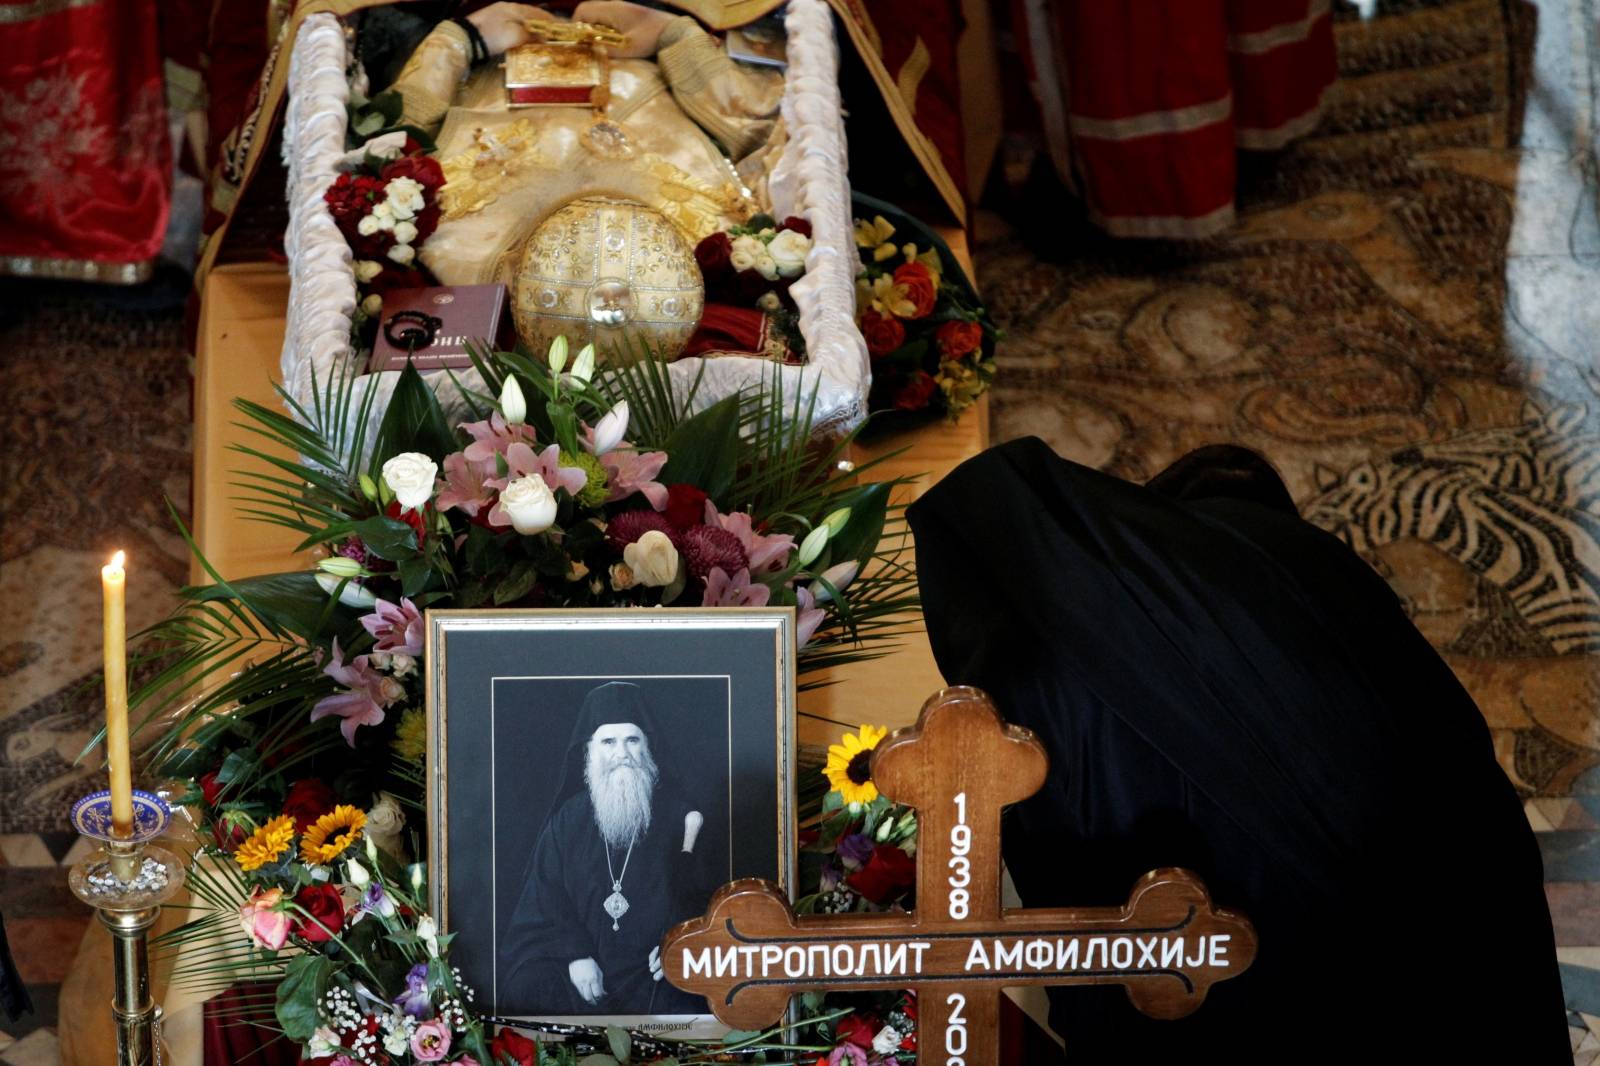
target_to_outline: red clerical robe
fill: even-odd
[[[6,45],[0,55],[0,199],[6,224],[0,227],[0,273],[131,283],[147,278],[163,241],[169,208],[170,152],[155,4],[149,0],[0,0],[0,29]]]

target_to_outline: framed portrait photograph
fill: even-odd
[[[489,1015],[594,1026],[621,1025],[672,1036],[714,1036],[726,1031],[701,999],[678,990],[663,978],[657,945],[670,926],[703,913],[714,890],[734,879],[760,876],[793,893],[794,623],[792,609],[705,609],[428,611],[429,818],[432,906],[443,930],[453,935],[451,958]]]

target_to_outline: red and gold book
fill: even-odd
[[[594,46],[585,42],[535,42],[516,47],[506,53],[505,78],[508,104],[512,106],[567,105],[600,106],[605,102],[596,92],[606,85],[606,65]]]

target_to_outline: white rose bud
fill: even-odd
[[[415,240],[418,234],[417,226],[409,221],[401,221],[396,224],[394,232],[395,239],[400,243],[409,244]]]
[[[537,534],[547,529],[554,523],[557,513],[557,501],[540,474],[530,474],[511,481],[500,495],[500,504],[510,518],[515,531],[523,535]]]
[[[730,265],[737,271],[755,269],[757,257],[751,253],[735,248],[730,254]]]
[[[437,939],[437,923],[428,915],[424,915],[419,919],[416,932],[419,938],[427,945],[430,955],[436,958],[439,956],[439,947]]]
[[[885,1025],[873,1039],[872,1048],[876,1054],[884,1056],[891,1054],[899,1048],[902,1038],[898,1030],[891,1026]]]
[[[390,670],[396,678],[403,678],[414,672],[416,668],[416,660],[408,654],[396,652],[391,654],[390,663]]]
[[[763,243],[751,236],[740,236],[732,242],[730,252],[730,263],[735,270],[755,269],[758,261],[766,252]]]
[[[375,317],[381,313],[383,304],[382,295],[374,293],[367,296],[361,303],[361,310],[370,317]]]
[[[784,277],[796,277],[804,271],[806,257],[811,247],[811,239],[796,231],[785,230],[774,238],[768,246],[768,253],[775,262],[779,273]]]
[[[755,269],[765,279],[770,281],[778,279],[779,274],[777,264],[772,256],[764,254],[758,258],[755,264]]]
[[[358,282],[365,284],[377,277],[383,270],[382,264],[371,260],[357,260],[354,265],[354,272]]]
[[[357,224],[358,233],[363,236],[370,236],[376,234],[380,228],[380,220],[375,214],[367,214],[360,219]]]
[[[394,493],[403,510],[415,510],[420,508],[433,497],[438,470],[437,464],[427,456],[420,453],[409,452],[397,455],[384,463],[381,471],[383,480]]]
[[[396,244],[388,250],[387,257],[401,265],[409,265],[415,258],[415,248],[408,244]]]
[[[508,375],[504,383],[500,397],[501,412],[507,424],[512,426],[521,425],[526,421],[527,407],[525,396],[515,376]]]
[[[394,221],[393,204],[387,201],[376,203],[370,213],[370,217],[376,218],[380,229],[392,229]]]
[[[664,587],[672,583],[677,575],[680,561],[678,551],[666,534],[658,530],[649,530],[639,540],[624,547],[624,561],[631,571],[638,584],[650,587]]]
[[[765,311],[774,312],[781,308],[782,302],[778,295],[774,292],[769,291],[762,294],[756,301],[757,307]]]
[[[609,572],[610,582],[613,589],[617,591],[625,591],[634,587],[638,583],[632,570],[627,564],[618,562],[611,565]]]

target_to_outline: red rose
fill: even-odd
[[[510,1028],[502,1027],[488,1045],[495,1066],[499,1066],[503,1062],[513,1063],[517,1066],[538,1066],[538,1052],[536,1042],[519,1034]]]
[[[880,1027],[872,1020],[853,1014],[841,1020],[836,1028],[835,1043],[850,1043],[869,1051],[872,1049],[872,1042]]]
[[[681,483],[668,485],[668,502],[663,514],[670,525],[677,529],[682,529],[703,524],[705,520],[705,504],[708,498],[707,494],[696,486]]]
[[[426,540],[427,523],[423,512],[431,509],[431,504],[425,504],[419,508],[402,511],[399,501],[395,499],[386,507],[384,512],[387,517],[395,518],[411,526],[416,532],[417,543],[420,548]]]
[[[323,883],[307,885],[294,896],[294,903],[305,912],[306,916],[298,917],[292,930],[293,934],[311,943],[324,943],[342,930],[344,923],[344,905],[339,889],[330,884]]]
[[[716,280],[722,280],[724,275],[731,272],[731,239],[726,232],[716,232],[698,242],[694,252],[695,258],[708,285]]]
[[[297,833],[304,833],[317,819],[333,810],[338,800],[330,786],[318,778],[297,780],[289,787],[282,812],[295,818]]]
[[[808,238],[812,238],[812,230],[811,223],[805,219],[795,216],[786,217],[778,228],[780,232],[784,230],[791,230],[799,233]]]
[[[941,324],[935,332],[935,338],[944,359],[957,360],[979,349],[983,339],[983,328],[976,322],[961,320],[952,320]]]
[[[907,297],[914,306],[914,312],[908,318],[917,319],[925,317],[933,311],[937,301],[937,288],[927,267],[919,262],[909,262],[896,269],[893,276],[895,284],[903,288]]]
[[[198,783],[203,795],[204,801],[207,806],[215,806],[224,787],[218,780],[218,771],[213,770],[199,778]]]
[[[860,327],[867,344],[870,356],[875,359],[895,351],[905,343],[906,335],[905,329],[900,320],[891,315],[884,315],[869,308],[861,317]]]
[[[381,198],[383,183],[378,179],[368,176],[343,173],[327,191],[324,197],[332,216],[341,229],[353,233],[358,220],[368,213],[376,199]]]
[[[846,883],[868,900],[884,906],[898,898],[914,885],[916,868],[913,859],[897,846],[881,844],[875,848],[867,864],[846,879]]]
[[[386,164],[380,172],[380,179],[386,183],[395,178],[404,177],[413,179],[424,187],[427,199],[431,200],[436,192],[446,184],[445,177],[438,161],[427,155],[417,154],[415,155],[403,155]]]
[[[896,408],[907,411],[917,411],[926,407],[937,387],[934,378],[925,372],[917,371],[907,378],[906,383],[897,390],[893,398],[893,403]]]

